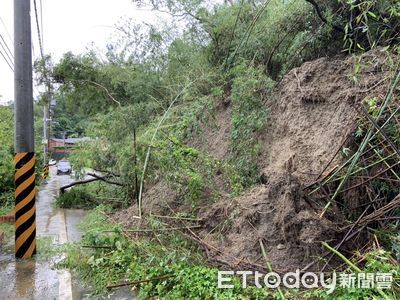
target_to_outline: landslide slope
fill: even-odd
[[[197,215],[202,219],[201,228],[195,231],[196,239],[202,243],[209,261],[221,263],[240,268],[247,265],[264,267],[260,244],[260,240],[264,245],[270,262],[274,270],[280,272],[291,271],[305,266],[324,252],[320,241],[334,242],[338,238],[337,229],[344,221],[340,210],[334,208],[323,218],[318,217],[327,200],[317,201],[307,196],[305,187],[327,173],[343,160],[339,152],[351,142],[356,128],[358,112],[357,108],[367,95],[371,97],[385,93],[388,83],[386,76],[385,57],[378,49],[357,57],[346,57],[322,58],[306,63],[290,71],[283,79],[274,93],[269,96],[265,103],[268,110],[268,124],[259,137],[261,149],[258,163],[261,167],[260,184],[244,192],[240,197],[232,197],[226,183],[217,175],[215,181],[220,190],[218,200],[213,202],[208,199],[206,192]],[[230,156],[230,137],[232,106],[227,96],[223,102],[215,104],[214,122],[204,125],[200,134],[190,139],[187,144],[199,149],[218,160],[228,160]],[[180,194],[166,182],[162,180],[144,192],[143,214],[170,214],[172,208],[175,213],[188,211],[192,208],[183,202]],[[145,223],[134,218],[126,218],[126,215],[136,215],[137,208],[133,206],[127,210],[117,213],[115,220],[122,221],[128,227],[141,226]],[[315,264],[312,269],[319,269],[319,265]]]
[[[333,241],[337,238],[336,229],[343,219],[339,210],[330,212],[329,218],[320,218],[319,214],[326,200],[317,203],[307,197],[304,187],[330,171],[334,165],[339,163],[342,159],[338,153],[346,144],[350,143],[356,127],[357,108],[367,95],[371,97],[384,93],[387,86],[385,79],[384,57],[379,50],[370,52],[360,57],[346,57],[324,58],[309,62],[290,71],[281,82],[273,101],[268,101],[269,109],[269,118],[267,127],[260,137],[263,144],[259,163],[262,167],[264,184],[257,186],[235,199],[227,198],[201,210],[200,216],[205,219],[205,227],[199,234],[205,241],[218,249],[208,254],[217,260],[235,265],[245,262],[253,264],[263,263],[259,240],[265,245],[269,260],[275,270],[283,272],[303,267],[309,263],[311,258],[319,256],[323,252],[321,241]],[[226,148],[224,138],[220,147],[214,144],[219,142],[208,138],[210,145],[209,150]],[[362,65],[362,71],[356,74],[354,70],[356,64]],[[224,108],[220,115],[225,117],[229,108]],[[226,131],[226,126],[221,126],[221,130]],[[207,145],[203,145],[202,149],[207,149]],[[213,132],[212,136],[220,136]]]

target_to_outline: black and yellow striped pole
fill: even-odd
[[[42,169],[42,177],[45,181],[48,177],[49,173],[49,165],[47,164],[45,164]]]
[[[32,88],[31,24],[30,19],[30,0],[14,0],[14,92],[15,98],[14,109],[15,131],[15,206],[15,256],[18,258],[30,258],[36,252],[36,234],[35,211],[35,164],[34,141],[33,97]]]
[[[17,153],[15,156],[15,183],[16,187],[15,194],[15,244],[15,254],[17,258],[30,258],[36,251],[36,244],[35,237],[36,239],[35,208],[35,156],[34,152],[28,152],[26,153]]]

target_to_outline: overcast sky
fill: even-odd
[[[43,29],[44,50],[45,54],[51,54],[56,61],[66,52],[71,51],[76,54],[84,52],[87,46],[92,42],[101,49],[105,48],[106,43],[114,31],[113,26],[123,17],[130,17],[138,21],[144,21],[154,23],[167,16],[157,16],[149,10],[137,10],[130,0],[36,0],[38,8],[39,20],[40,18],[40,3],[43,4],[42,14],[43,18]],[[13,4],[14,0],[0,0],[0,33],[13,52]],[[6,102],[12,100],[14,96],[13,79],[13,73],[0,54],[0,102]],[[34,49],[34,59],[38,59],[40,54],[39,50],[38,37],[36,27],[33,0],[31,0],[32,38]],[[37,87],[33,90],[36,93],[41,88]],[[0,46],[0,51],[4,53],[4,51]]]

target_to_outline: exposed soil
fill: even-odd
[[[362,63],[367,65],[359,76],[359,81],[356,85],[351,79],[354,67],[358,58],[334,59],[323,58],[310,62],[304,63],[301,67],[291,70],[285,77],[280,86],[278,100],[272,108],[270,114],[269,127],[263,136],[264,144],[261,163],[264,168],[264,173],[268,176],[286,172],[294,175],[300,179],[303,183],[315,179],[334,155],[348,135],[354,133],[357,115],[356,107],[366,95],[371,96],[381,93],[385,85],[373,86],[381,81],[385,73],[382,69],[382,61],[384,56],[378,51],[372,51],[361,57]]]
[[[231,118],[232,107],[229,102],[224,102],[222,103],[216,103],[215,113],[208,126],[203,127],[202,130],[203,130],[201,135],[189,141],[190,146],[194,147],[206,152],[210,155],[216,159],[221,160],[227,158],[229,152],[230,140]]]
[[[319,217],[321,206],[326,203],[315,204],[308,199],[303,192],[304,187],[329,171],[336,164],[340,163],[340,155],[335,155],[343,146],[351,142],[351,137],[356,128],[357,108],[366,95],[372,96],[384,93],[388,83],[384,79],[386,72],[383,66],[383,56],[379,50],[374,50],[360,57],[337,57],[332,59],[324,58],[305,63],[301,67],[291,70],[282,81],[277,91],[266,104],[269,108],[268,126],[260,137],[263,145],[259,163],[262,167],[263,185],[257,186],[236,199],[225,195],[218,202],[203,206],[198,215],[204,220],[202,229],[196,233],[200,238],[217,249],[207,252],[209,258],[224,261],[232,266],[245,262],[264,265],[259,242],[262,240],[273,269],[282,272],[301,268],[323,252],[321,241],[334,241],[337,237],[337,228],[343,219],[339,211],[333,211],[329,219]],[[221,160],[229,158],[229,143],[231,107],[228,102],[217,105],[214,124],[204,127],[203,132],[198,139],[189,143],[194,146]],[[145,211],[170,213],[168,206],[183,212],[186,208],[178,201],[176,193],[164,183],[160,183],[145,193]],[[351,78],[354,74],[354,65],[360,60],[365,67],[360,72],[357,84]],[[313,268],[318,269],[318,263]]]

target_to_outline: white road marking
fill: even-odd
[[[72,294],[72,286],[71,273],[66,269],[62,269],[64,270],[59,270],[58,274],[59,278],[59,298],[57,299],[64,300],[71,300],[73,299]],[[58,213],[60,222],[59,242],[60,244],[64,244],[68,242],[67,228],[66,225],[65,213],[64,209],[60,209]],[[63,253],[63,256],[65,256],[65,253]]]
[[[59,295],[58,299],[61,300],[71,300],[73,299],[72,294],[72,286],[71,275],[69,271],[70,270],[60,270],[58,271],[59,285]]]

